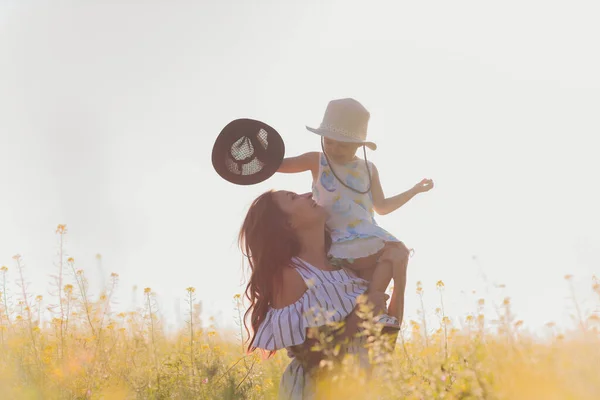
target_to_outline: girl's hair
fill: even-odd
[[[247,351],[256,350],[252,345],[259,327],[265,319],[270,306],[282,285],[282,272],[284,267],[292,265],[292,259],[300,253],[300,243],[295,231],[288,222],[288,216],[277,204],[274,199],[274,191],[269,191],[256,198],[250,207],[239,233],[239,245],[248,263],[250,270],[250,277],[245,290],[245,297],[249,300],[250,304],[244,316],[244,325],[248,334]],[[327,231],[325,237],[325,247],[328,252],[331,245],[331,237]]]

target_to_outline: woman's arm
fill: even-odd
[[[356,334],[359,330],[359,324],[364,321],[358,316],[358,312],[359,304],[353,310],[346,318],[344,327],[338,335],[336,335],[336,340],[342,341],[350,338]],[[381,292],[376,292],[367,292],[367,302],[372,303],[375,307],[375,309],[385,309],[386,305],[385,293]]]
[[[293,347],[291,350],[294,355],[302,364],[307,371],[319,365],[324,356],[322,352],[311,350],[313,346],[317,345],[319,340],[307,337],[304,343]],[[335,334],[335,342],[338,343],[345,341],[358,333],[362,320],[357,313],[359,305],[357,305],[351,313],[346,317],[344,326],[339,332]],[[368,301],[374,304],[378,307],[385,308],[385,293],[373,292],[371,293],[366,293],[368,297]]]
[[[392,197],[386,198],[384,194],[380,180],[378,171],[374,164],[371,164],[373,168],[372,171],[372,179],[371,194],[372,192],[374,210],[380,215],[386,215],[396,210],[405,204],[418,194],[430,190],[433,186],[433,181],[428,179],[423,180],[412,188],[402,193]]]

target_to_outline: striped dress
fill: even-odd
[[[292,304],[283,308],[277,309],[270,308],[263,323],[259,326],[253,346],[270,351],[284,349],[304,343],[307,328],[317,328],[325,325],[329,322],[340,322],[354,309],[357,297],[366,291],[368,282],[355,276],[352,272],[342,269],[331,271],[322,270],[296,257],[292,263],[297,272],[301,275],[308,289],[299,300]],[[303,400],[315,398],[314,381],[309,374],[305,372],[299,361],[288,351],[292,360],[284,372],[279,386],[279,398],[288,400]],[[357,356],[361,365],[368,366],[368,355],[365,346],[364,337],[355,337],[349,342],[346,352]]]

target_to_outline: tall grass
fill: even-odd
[[[259,353],[246,354],[242,343],[245,333],[240,329],[236,338],[217,331],[209,320],[206,327],[201,322],[201,307],[193,287],[184,290],[188,306],[185,312],[186,325],[177,333],[166,333],[158,310],[155,293],[149,288],[144,288],[144,304],[128,312],[113,312],[112,296],[118,285],[118,275],[113,273],[99,296],[91,298],[84,270],[78,269],[74,258],[65,259],[64,237],[67,233],[66,225],[59,225],[57,271],[52,282],[54,286],[48,306],[43,298],[29,293],[25,263],[22,256],[13,256],[12,267],[0,266],[0,399],[256,399],[275,398],[281,373],[289,361],[283,351],[265,361]],[[577,328],[542,340],[522,332],[522,321],[515,321],[508,297],[498,308],[493,329],[484,310],[485,300],[481,299],[474,304],[474,312],[464,318],[464,326],[454,326],[444,308],[444,282],[438,281],[435,287],[439,301],[437,326],[426,326],[424,299],[427,294],[422,283],[417,284],[416,294],[420,299],[419,321],[406,321],[393,353],[377,327],[365,326],[371,362],[377,367],[369,377],[350,358],[336,365],[330,361],[340,353],[327,334],[319,333],[317,346],[331,358],[320,365],[328,378],[319,384],[324,398],[489,399],[600,399],[600,318],[596,310],[585,314],[572,290]],[[600,281],[594,277],[591,283],[592,291],[600,306]],[[238,322],[241,328],[242,303],[240,295],[235,295],[233,301],[238,310]],[[44,307],[51,311],[51,318],[44,318]],[[567,283],[572,288],[572,276],[566,276]]]

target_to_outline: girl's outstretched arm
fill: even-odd
[[[405,204],[417,194],[429,191],[433,188],[433,181],[429,179],[424,179],[412,188],[402,193],[392,197],[386,198],[384,194],[380,180],[378,171],[374,164],[372,164],[372,179],[371,194],[372,192],[374,210],[380,215],[388,214],[396,210]]]
[[[319,153],[317,152],[309,152],[295,157],[285,158],[282,163],[277,172],[284,173],[296,173],[308,171],[311,171],[313,177],[318,173]]]

